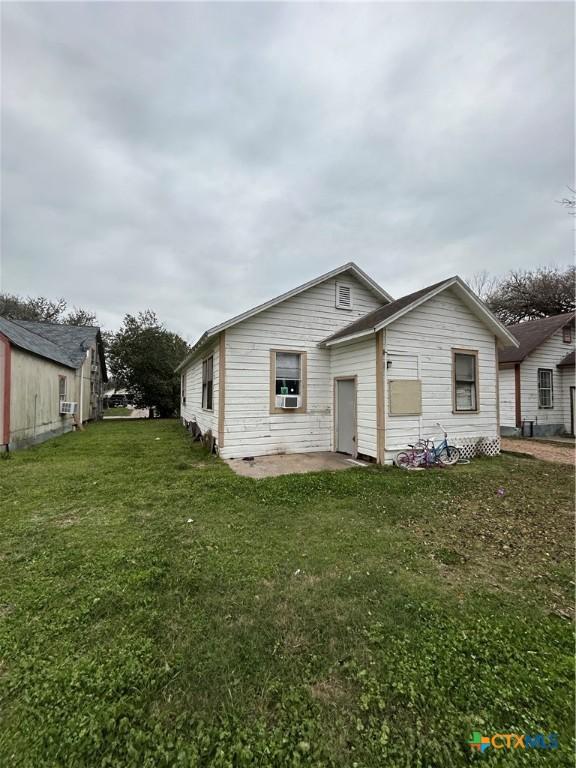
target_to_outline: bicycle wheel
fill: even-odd
[[[460,450],[453,446],[444,446],[437,455],[437,459],[439,463],[445,466],[451,466],[456,464],[460,459]]]
[[[407,452],[403,451],[397,454],[395,458],[395,463],[397,467],[404,469],[409,469],[413,467],[413,455]]]

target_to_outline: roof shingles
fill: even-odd
[[[524,322],[507,328],[512,333],[519,343],[519,347],[505,347],[499,351],[499,364],[521,362],[532,352],[558,330],[573,320],[576,313],[571,312],[540,319]]]
[[[94,341],[101,348],[99,328],[91,326],[77,326],[10,319],[0,316],[0,330],[15,346],[73,369],[80,368],[86,356],[86,351]],[[103,356],[101,362],[104,376],[106,380],[106,371]]]

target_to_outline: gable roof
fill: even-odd
[[[507,347],[499,351],[499,363],[514,363],[523,361],[527,356],[557,331],[574,319],[576,313],[570,312],[509,326],[508,330],[514,335],[518,343],[518,347]]]
[[[323,340],[322,345],[329,346],[373,333],[382,329],[438,294],[450,288],[454,290],[467,305],[493,332],[505,344],[515,344],[515,339],[506,328],[488,309],[485,305],[458,276],[455,276],[416,291],[371,312],[332,335]]]
[[[386,303],[393,301],[392,297],[364,271],[353,262],[349,262],[343,265],[274,298],[242,313],[233,317],[226,321],[205,331],[192,348],[190,352],[178,366],[175,371],[180,371],[194,356],[197,352],[209,339],[222,331],[239,323],[255,315],[291,298],[332,278],[348,273],[352,274],[356,279]]]
[[[86,356],[86,351],[94,341],[99,351],[100,363],[104,380],[107,380],[107,376],[101,335],[98,327],[88,326],[78,326],[11,319],[0,317],[0,330],[15,346],[68,367],[76,369],[81,366]]]
[[[567,367],[575,365],[576,350],[572,350],[569,354],[565,356],[557,366],[558,367]]]

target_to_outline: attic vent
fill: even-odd
[[[352,286],[341,283],[336,283],[336,308],[350,310],[353,308],[352,297]]]

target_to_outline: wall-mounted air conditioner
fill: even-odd
[[[59,411],[61,415],[74,415],[77,410],[77,402],[61,401],[60,404],[60,411]]]
[[[278,397],[278,407],[285,409],[293,409],[298,408],[300,404],[298,395],[282,395]]]

